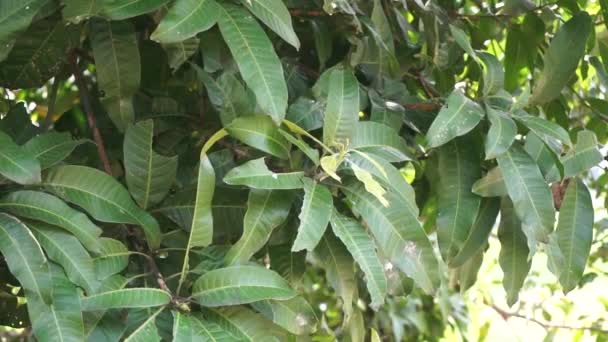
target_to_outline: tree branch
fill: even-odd
[[[94,113],[91,104],[87,86],[84,80],[81,72],[78,68],[77,62],[77,58],[73,53],[70,58],[70,62],[77,87],[78,87],[80,97],[80,101],[87,116],[87,121],[92,132],[95,143],[96,143],[99,157],[102,162],[104,169],[108,174],[112,175],[112,170],[104,145],[102,137],[98,128]]]

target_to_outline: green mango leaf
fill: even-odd
[[[247,206],[247,211],[245,215],[243,235],[230,249],[226,255],[225,262],[229,265],[247,262],[252,256],[266,244],[273,230],[286,220],[291,206],[291,200],[286,192],[277,190],[262,190],[252,189],[249,194]]]
[[[175,72],[191,57],[199,51],[200,46],[200,42],[197,37],[193,37],[183,41],[175,43],[163,44],[163,48],[167,54],[170,68]]]
[[[292,246],[288,243],[285,244],[268,246],[268,253],[270,260],[270,269],[274,270],[295,287],[300,284],[305,271],[305,265],[306,251],[294,252],[291,251]]]
[[[454,271],[458,277],[458,281],[460,289],[461,295],[474,285],[478,278],[478,274],[483,262],[483,255],[484,250],[480,249],[474,254],[461,266]]]
[[[51,303],[52,293],[52,284],[51,275],[49,269],[49,264],[42,250],[30,231],[22,222],[13,217],[0,212],[0,250],[11,273],[19,282],[21,286],[26,292],[42,301],[46,303]]]
[[[499,167],[494,167],[489,171],[480,179],[475,182],[472,187],[472,192],[482,197],[501,197],[507,195],[507,190],[503,176],[501,171]]]
[[[432,148],[440,146],[448,142],[457,136],[461,136],[472,130],[479,122],[484,115],[483,109],[476,103],[469,99],[459,90],[455,90],[448,98],[446,103],[442,108],[430,127],[426,135],[428,143],[428,147]]]
[[[357,288],[354,266],[354,261],[346,248],[331,231],[327,231],[315,249],[314,253],[320,262],[320,266],[325,269],[325,276],[329,284],[334,290],[336,294],[342,301],[342,307],[347,318],[350,317],[353,311],[353,302],[355,299]]]
[[[289,107],[285,118],[306,131],[312,131],[323,127],[324,107],[324,103],[304,97],[298,97]]]
[[[364,186],[366,191],[374,196],[383,206],[388,207],[390,204],[385,197],[386,191],[380,183],[375,179],[371,173],[364,169],[359,167],[354,163],[349,165],[353,171],[355,176]]]
[[[112,20],[122,20],[142,15],[153,11],[159,8],[169,2],[169,0],[127,0],[129,1],[121,0],[103,0],[101,3],[101,14],[102,16]]]
[[[292,22],[290,13],[284,3],[280,0],[240,0],[257,18],[263,22],[278,35],[291,45],[297,49],[300,49],[300,42],[292,27]]]
[[[578,284],[583,274],[587,261],[591,247],[593,235],[594,211],[591,196],[583,181],[578,178],[573,178],[569,184],[561,206],[558,223],[555,233],[558,245],[563,257],[563,264],[557,265],[559,268],[559,280],[565,293],[574,289]]]
[[[132,332],[123,340],[126,342],[144,342],[153,341],[157,342],[161,340],[158,331],[156,324],[156,320],[160,313],[162,313],[166,308],[162,307],[153,313],[146,319]]]
[[[544,56],[544,66],[539,79],[535,83],[530,103],[534,105],[542,105],[558,97],[564,87],[575,73],[576,68],[580,60],[584,56],[587,39],[593,28],[592,20],[587,12],[580,11],[564,24],[558,30]]]
[[[69,133],[49,132],[37,136],[29,140],[23,147],[29,154],[34,156],[40,163],[42,171],[59,163],[69,156],[77,146],[90,141],[86,140],[74,140]]]
[[[488,239],[497,217],[500,207],[500,199],[496,197],[490,197],[482,199],[478,213],[474,223],[470,230],[469,234],[462,247],[456,256],[454,256],[449,264],[449,267],[461,267],[470,260],[479,252],[483,255],[483,251],[488,242]]]
[[[392,101],[388,101],[380,97],[378,93],[374,91],[369,91],[368,95],[371,103],[371,110],[370,121],[377,122],[392,128],[394,131],[399,132],[403,124],[405,117],[405,109],[400,105]]]
[[[218,20],[221,10],[216,1],[212,0],[177,0],[171,6],[169,10],[162,19],[150,38],[160,43],[176,43],[192,37],[199,33],[207,30],[213,26]]]
[[[166,305],[170,303],[171,297],[166,291],[152,288],[128,288],[104,292],[82,298],[82,307],[84,311],[89,311],[113,309],[126,308],[146,308]]]
[[[285,116],[288,96],[286,83],[283,74],[283,68],[270,41],[261,27],[255,20],[251,20],[250,14],[245,10],[239,7],[223,3],[220,8],[219,26],[221,33],[235,60],[244,81],[255,94],[259,105],[263,111],[273,119],[276,124],[280,124]]]
[[[317,329],[318,319],[309,303],[303,297],[297,296],[288,300],[267,300],[251,303],[251,306],[265,317],[279,326],[296,335],[309,335],[315,333]]]
[[[329,146],[336,146],[338,145],[347,146],[352,139],[355,133],[359,110],[359,87],[358,82],[351,69],[340,66],[328,70],[329,76],[327,102],[324,113],[323,138],[323,142]]]
[[[140,85],[141,71],[140,58],[136,35],[132,24],[128,21],[108,21],[101,19],[91,19],[90,24],[90,41],[96,63],[96,73],[100,88],[104,95],[102,102],[116,127],[122,132],[134,121],[134,113],[132,97],[138,90]]]
[[[15,144],[11,138],[5,133],[0,131],[0,175],[20,184],[32,184],[39,183],[41,179],[41,171],[40,162],[34,157],[36,156],[23,148]]]
[[[384,299],[387,292],[387,282],[384,272],[384,268],[377,255],[374,242],[359,222],[356,221],[339,213],[334,208],[331,218],[331,225],[335,234],[344,244],[357,263],[363,271],[366,277],[366,284],[372,300],[370,305],[374,310],[378,310],[384,303]]]
[[[462,49],[471,57],[476,60],[478,59],[476,52],[473,49],[470,42],[471,40],[467,34],[463,30],[456,26],[449,24],[450,31],[454,40],[459,46]]]
[[[0,61],[2,61],[9,53],[18,35],[23,31],[27,29],[37,12],[44,6],[47,1],[45,0],[27,0],[23,1],[13,0],[9,0],[0,2],[0,46],[2,46],[4,51],[0,52]]]
[[[218,325],[193,315],[184,314],[177,311],[172,311],[174,319],[173,324],[173,341],[179,342],[180,341],[228,341],[234,337],[225,331]]]
[[[562,178],[560,174],[561,173],[558,166],[559,160],[556,154],[548,147],[546,143],[542,140],[533,132],[529,132],[526,136],[524,147],[525,151],[531,156],[539,167],[544,177],[547,182],[553,182],[558,181]]]
[[[51,270],[51,274],[52,284],[50,284],[52,292],[52,304],[47,304],[41,301],[39,297],[26,293],[27,305],[30,318],[32,325],[32,331],[38,341],[85,341],[83,317],[81,310],[81,303],[77,288],[68,280],[59,267],[52,265]]]
[[[550,146],[554,145],[554,142],[550,139],[556,139],[569,146],[573,146],[568,133],[564,128],[557,124],[536,116],[532,116],[521,110],[520,110],[513,113],[513,118],[525,125],[527,127]]]
[[[62,266],[69,280],[86,290],[89,295],[97,291],[98,281],[95,274],[93,260],[76,238],[69,234],[52,226],[42,223],[38,223],[30,222],[28,226],[50,259]]]
[[[176,177],[177,167],[177,156],[167,157],[159,154],[153,150],[153,142],[154,124],[153,120],[146,120],[129,126],[126,131],[123,145],[124,157],[125,174],[126,181],[129,191],[135,200],[144,210],[150,206],[158,203],[166,196],[174,182]]]
[[[588,170],[592,167],[600,163],[604,158],[602,154],[598,149],[598,144],[596,136],[592,131],[586,130],[582,130],[577,133],[577,140],[574,149],[560,159],[564,167],[564,177],[571,177]]]
[[[383,254],[397,267],[416,282],[426,293],[433,293],[439,286],[438,264],[429,240],[418,220],[418,210],[414,204],[392,191],[388,192],[386,196],[390,206],[386,207],[382,206],[375,197],[363,189],[361,184],[353,181],[347,183],[339,189],[344,192],[356,212],[360,215],[369,228]]]
[[[484,97],[487,97],[491,95],[496,93],[504,88],[505,81],[505,77],[503,68],[502,64],[498,61],[497,57],[493,55],[486,52],[481,51],[476,54],[484,67],[483,82],[483,88],[482,92]]]
[[[95,273],[97,274],[97,278],[101,280],[108,279],[113,275],[123,271],[128,266],[130,253],[125,245],[119,241],[110,238],[100,237],[101,253],[94,260]]]
[[[264,189],[268,190],[277,189],[298,189],[303,187],[304,172],[299,171],[297,172],[275,173],[269,170],[264,160],[266,158],[262,157],[254,160],[249,161],[229,171],[224,178],[224,182],[230,185],[242,185],[256,189]]]
[[[548,242],[548,234],[553,231],[555,220],[555,210],[553,204],[553,196],[536,163],[519,145],[515,144],[506,152],[497,158],[498,164],[503,176],[509,196],[513,202],[514,208],[521,223],[521,228],[527,238],[530,256],[534,254],[537,241]]]
[[[521,222],[518,218],[514,210],[513,203],[509,198],[503,197],[500,211],[501,219],[498,231],[498,236],[501,247],[499,257],[499,264],[504,274],[503,281],[503,286],[507,294],[507,302],[510,307],[517,302],[519,292],[530,269],[531,263],[529,256],[531,251],[528,248],[527,238],[522,229]]]
[[[104,3],[97,0],[65,0],[61,3],[63,3],[62,16],[64,20],[73,24],[77,24],[84,20],[88,19],[99,14]]]
[[[245,304],[268,299],[285,300],[293,298],[296,294],[289,286],[287,282],[276,273],[261,266],[237,265],[210,271],[197,279],[193,286],[192,296],[200,305],[210,307]]]
[[[279,132],[288,142],[294,145],[299,149],[318,167],[320,163],[319,156],[319,151],[313,148],[304,141],[303,141],[301,137],[295,137],[290,134],[280,128]]]
[[[437,234],[439,249],[444,260],[449,264],[457,254],[461,251],[473,225],[474,221],[479,209],[481,198],[471,191],[474,183],[481,175],[479,152],[475,140],[465,136],[454,140],[438,149],[438,167],[439,181],[437,187]]]
[[[68,166],[58,166],[51,169],[44,176],[43,185],[60,197],[83,208],[94,218],[100,221],[106,222],[136,224],[141,226],[145,232],[148,243],[153,250],[160,246],[160,229],[155,219],[135,204],[131,199],[127,190],[113,178],[104,172],[92,168],[81,166],[70,165]]]
[[[380,157],[389,162],[399,162],[412,160],[411,153],[405,141],[394,129],[382,124],[371,121],[365,121],[361,122],[357,122],[354,135],[352,136],[352,140],[349,147],[370,154]]]
[[[234,340],[251,342],[264,341],[271,341],[275,342],[287,340],[287,334],[280,328],[260,315],[247,308],[240,306],[231,307],[204,309],[203,312],[207,322],[215,324],[225,331],[232,335],[227,341]]]
[[[288,159],[290,148],[289,142],[279,133],[278,129],[274,124],[270,118],[263,116],[248,116],[246,117],[239,117],[226,126],[226,129],[231,136],[248,145],[282,159]]]
[[[303,178],[304,193],[304,197],[300,213],[298,217],[300,222],[297,235],[292,247],[291,251],[295,252],[305,249],[309,251],[313,251],[323,236],[330,219],[333,206],[333,199],[330,190],[325,186],[309,178]]]
[[[325,156],[321,158],[320,163],[322,169],[327,175],[341,183],[341,178],[337,174],[338,169],[344,160],[344,156],[338,152],[334,154]]]
[[[486,107],[486,112],[491,125],[487,135],[487,138],[485,142],[485,160],[493,159],[505,152],[512,144],[517,134],[517,127],[514,121],[510,118],[508,114],[502,111],[493,108],[489,106]]]

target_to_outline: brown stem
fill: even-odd
[[[441,105],[433,103],[407,103],[401,105],[406,109],[414,110],[429,111],[433,111],[437,110],[441,108]]]
[[[291,15],[291,16],[298,17],[303,17],[310,16],[308,17],[326,16],[327,14],[326,12],[319,10],[308,10],[294,9],[290,9],[289,11]]]
[[[70,59],[70,62],[77,87],[79,91],[80,99],[83,108],[87,116],[87,121],[92,132],[95,143],[96,143],[99,157],[102,162],[104,169],[108,174],[112,175],[111,166],[105,149],[102,137],[98,128],[94,113],[91,104],[87,86],[83,78],[83,76],[77,65],[77,57],[73,54]]]

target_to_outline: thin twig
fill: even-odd
[[[414,110],[427,111],[435,111],[441,108],[441,105],[433,103],[406,103],[404,104],[400,104],[406,109]]]
[[[591,326],[587,327],[572,326],[561,324],[557,324],[546,322],[541,321],[531,317],[528,317],[517,312],[509,312],[499,307],[494,304],[485,303],[493,309],[506,321],[508,318],[513,317],[524,319],[530,322],[532,322],[542,327],[546,330],[553,328],[557,329],[580,330],[584,330],[597,332],[604,333],[608,333],[608,330]]]
[[[324,11],[320,10],[310,10],[294,9],[290,9],[289,12],[293,17],[312,17],[325,16],[329,15]]]
[[[112,171],[110,163],[104,146],[103,139],[98,128],[94,113],[91,104],[87,86],[84,80],[81,72],[78,68],[76,55],[72,55],[70,61],[72,67],[72,71],[79,91],[80,99],[83,108],[87,116],[87,121],[92,132],[95,143],[96,143],[99,157],[102,162],[104,169],[108,174],[112,175]]]

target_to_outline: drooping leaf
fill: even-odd
[[[453,25],[449,25],[450,31],[454,40],[460,47],[462,49],[472,58],[477,59],[477,54],[473,49],[470,42],[471,40],[467,34],[462,29],[458,27]]]
[[[124,339],[125,342],[144,342],[153,341],[157,342],[161,340],[158,331],[156,324],[156,320],[158,316],[165,308],[163,307],[154,312]]]
[[[501,246],[499,258],[499,264],[504,274],[503,281],[503,286],[507,294],[507,303],[511,306],[517,302],[519,292],[529,271],[531,264],[528,256],[530,252],[526,236],[522,230],[521,223],[516,214],[512,202],[507,197],[503,197],[501,205],[501,220],[498,232],[498,236]]]
[[[127,127],[125,135],[123,148],[124,154],[125,176],[128,189],[135,200],[144,210],[150,206],[159,203],[166,195],[175,180],[177,169],[177,157],[167,157],[159,154],[153,150],[153,136],[154,124],[153,120],[146,120]]]
[[[245,304],[268,299],[284,300],[292,298],[297,294],[289,287],[287,282],[276,273],[261,266],[241,265],[236,265],[209,271],[195,281],[193,286],[192,295],[195,300],[201,305],[211,307]]]
[[[433,292],[439,285],[438,266],[432,247],[425,233],[418,220],[418,210],[414,204],[392,191],[387,193],[387,200],[390,204],[389,208],[382,206],[375,197],[364,190],[362,184],[355,182],[348,182],[341,189],[352,204],[353,208],[364,220],[372,233],[382,253],[396,266],[415,281],[417,285],[429,293]]]
[[[375,245],[371,238],[361,225],[356,221],[339,213],[334,209],[331,218],[331,223],[333,231],[336,235],[344,244],[366,276],[367,288],[372,298],[371,307],[377,310],[383,305],[387,290],[387,285],[383,267],[376,253]]]
[[[442,108],[430,127],[426,135],[429,148],[438,147],[448,142],[454,138],[465,134],[472,130],[479,122],[484,114],[483,109],[476,103],[469,99],[459,90],[455,90],[448,98],[446,103]]]
[[[576,144],[574,148],[560,160],[564,167],[564,177],[571,177],[583,172],[600,163],[603,159],[603,155],[598,149],[598,144],[596,136],[592,131],[586,130],[578,131]]]
[[[300,49],[300,42],[292,27],[291,17],[284,3],[280,0],[242,0],[241,2],[259,19],[263,22],[277,34],[291,45],[297,49]]]
[[[277,189],[297,189],[303,187],[304,172],[300,171],[295,172],[275,173],[268,169],[263,157],[248,162],[233,169],[224,177],[224,182],[231,185],[242,185],[256,189],[264,189],[268,190]]]
[[[154,249],[160,245],[160,229],[155,219],[136,205],[131,199],[126,189],[112,177],[101,171],[83,166],[68,165],[54,167],[47,172],[43,181],[43,185],[60,197],[83,208],[95,219],[106,222],[137,224],[143,228],[150,247]]]
[[[134,120],[134,113],[132,97],[139,88],[141,75],[140,55],[133,26],[129,21],[108,21],[101,19],[92,19],[90,23],[91,46],[96,63],[96,72],[100,88],[104,94],[102,101],[112,121],[120,131],[124,131]]]
[[[6,134],[0,130],[0,175],[20,184],[32,184],[39,183],[41,179],[41,171],[40,162],[36,159],[34,155],[25,149],[15,144],[11,138]]]
[[[485,197],[501,197],[507,195],[507,190],[503,176],[500,167],[494,167],[489,171],[480,179],[475,182],[472,187],[472,192],[480,196]]]
[[[129,260],[129,252],[126,246],[119,241],[109,238],[102,237],[99,242],[101,245],[101,252],[99,256],[94,259],[95,272],[98,279],[103,280],[113,275],[122,271],[127,267]]]
[[[203,313],[208,322],[213,323],[217,325],[232,335],[230,340],[235,340],[251,342],[264,341],[283,341],[287,339],[286,332],[266,319],[261,315],[247,308],[240,306],[235,306],[231,307],[204,309]]]
[[[310,304],[302,297],[297,296],[291,299],[282,301],[278,300],[266,300],[255,302],[251,304],[254,309],[259,312],[265,317],[290,332],[297,335],[306,335],[314,333],[317,328],[318,320]]]
[[[587,38],[593,29],[591,18],[587,12],[580,11],[564,24],[560,28],[555,35],[547,51],[544,56],[544,67],[539,78],[536,82],[530,102],[531,104],[540,105],[544,104],[559,96],[562,89],[573,75],[580,60],[584,56]]]
[[[488,106],[486,110],[487,115],[491,124],[485,143],[485,159],[487,160],[495,158],[506,151],[514,141],[517,134],[517,127],[514,121],[506,113]]]
[[[482,264],[483,260],[484,250],[480,249],[469,258],[462,266],[458,267],[455,271],[458,276],[458,281],[460,289],[460,293],[464,293],[466,291],[474,285],[478,278],[478,274]]]
[[[33,223],[28,223],[28,227],[32,229],[34,235],[50,259],[62,266],[69,280],[73,283],[85,289],[88,294],[94,293],[98,286],[98,282],[95,273],[92,259],[76,238],[69,234],[52,226],[42,223]]]
[[[451,267],[459,267],[463,265],[477,253],[484,250],[483,249],[487,243],[488,238],[495,223],[500,207],[500,199],[496,197],[492,197],[482,199],[478,213],[474,223],[470,230],[469,234],[458,254],[453,258],[449,265]]]
[[[153,33],[150,38],[160,43],[177,43],[192,37],[198,33],[209,29],[216,23],[220,14],[220,8],[215,0],[178,0],[173,3]]]
[[[270,118],[263,116],[249,116],[245,117],[239,117],[226,126],[226,129],[231,136],[248,145],[282,159],[288,159],[290,148],[288,141],[279,133],[278,129],[274,124]]]
[[[513,118],[519,121],[527,127],[550,146],[554,144],[550,139],[556,139],[567,145],[573,146],[567,131],[559,125],[539,117],[530,115],[523,111],[519,110],[514,113]]]
[[[264,112],[268,115],[278,124],[284,119],[287,106],[287,88],[283,73],[283,68],[270,41],[261,27],[246,10],[229,4],[222,4],[220,7],[219,28],[236,62],[243,79],[255,94],[259,105]]]
[[[520,145],[515,144],[506,152],[497,158],[499,167],[503,175],[505,184],[514,207],[517,216],[521,222],[521,229],[527,238],[529,251],[531,255],[535,252],[536,241],[548,242],[548,235],[553,230],[555,218],[555,210],[553,204],[553,196],[538,167],[531,157],[526,153]]]
[[[62,161],[69,156],[76,147],[88,141],[86,140],[74,140],[69,133],[48,132],[37,136],[31,139],[23,146],[25,150],[36,158],[40,163],[42,171],[43,170],[53,166]]]
[[[374,177],[370,172],[360,167],[353,163],[349,165],[353,171],[355,176],[364,186],[366,191],[374,196],[382,205],[386,207],[390,206],[390,204],[385,197],[386,191],[383,187]]]
[[[526,140],[524,146],[525,151],[530,155],[539,167],[546,181],[551,182],[557,181],[561,179],[561,175],[560,166],[558,166],[559,161],[557,156],[552,149],[549,148],[546,143],[542,140],[533,132],[529,132],[526,136]]]
[[[327,102],[324,113],[323,142],[327,145],[332,146],[340,144],[346,146],[355,133],[359,110],[359,89],[358,82],[351,69],[339,66],[328,70],[329,76]]]
[[[300,221],[298,228],[298,232],[292,248],[293,252],[299,251],[305,249],[309,251],[313,251],[323,236],[330,219],[333,206],[333,201],[331,193],[327,187],[308,178],[303,178],[304,193],[304,197],[301,210],[298,217]]]
[[[504,88],[505,77],[504,72],[502,65],[499,61],[496,56],[486,52],[478,52],[477,55],[484,67],[483,82],[483,95],[486,97],[496,93],[500,90]]]
[[[479,150],[475,140],[466,136],[457,138],[438,149],[439,155],[438,167],[439,181],[437,187],[438,202],[437,207],[437,235],[440,252],[444,260],[449,264],[461,250],[470,232],[480,205],[480,197],[472,192],[473,183],[481,176]]]
[[[225,260],[228,265],[243,263],[247,261],[252,257],[254,253],[261,249],[268,240],[273,230],[287,218],[291,204],[289,193],[277,190],[262,190],[252,189],[249,194],[247,209],[244,220],[244,229],[243,234],[239,240],[232,246],[226,255]]]
[[[101,15],[112,20],[121,20],[131,18],[151,12],[159,8],[168,2],[170,0],[131,0],[127,1],[121,0],[104,0],[100,2],[101,8]],[[100,1],[98,0],[93,0],[93,2]]]
[[[171,302],[171,297],[166,291],[152,288],[128,288],[104,292],[82,298],[82,306],[84,311],[88,311],[103,310],[121,308],[146,308],[166,305]]]
[[[400,137],[394,129],[382,124],[371,121],[365,121],[356,123],[355,133],[352,137],[350,147],[364,152],[378,156],[389,162],[400,162],[413,159],[404,139]]]
[[[564,263],[559,265],[559,280],[565,293],[569,292],[577,286],[583,274],[590,251],[593,235],[594,211],[590,193],[581,179],[575,178],[570,181],[564,198],[561,206],[558,223],[555,233],[558,245],[562,255]]]

